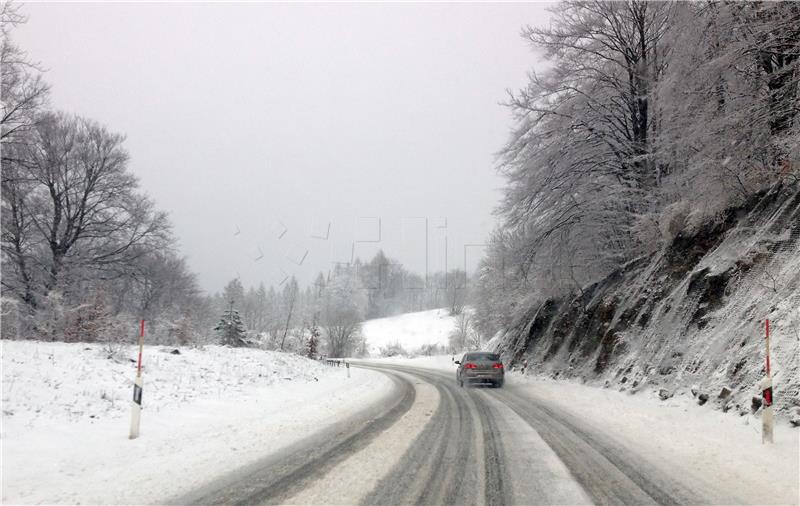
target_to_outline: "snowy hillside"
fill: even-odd
[[[2,341],[3,382],[2,393],[5,422],[25,420],[27,426],[45,423],[130,417],[130,401],[136,368],[136,349],[130,346],[111,360],[102,345],[74,343],[15,341]],[[317,362],[295,355],[257,350],[216,346],[177,349],[179,354],[169,353],[177,348],[146,346],[143,356],[143,373],[145,380],[144,399],[147,412],[159,412],[166,408],[176,407],[202,399],[229,398],[251,394],[252,390],[290,382],[306,384],[327,376],[333,371]]]
[[[79,343],[61,343],[2,340],[2,502],[8,504],[31,503],[68,503],[125,504],[163,502],[164,498],[188,491],[229,470],[233,461],[238,467],[293,443],[379,400],[390,388],[392,383],[381,374],[353,368],[348,379],[344,368],[333,368],[295,355],[259,350],[208,346],[202,349],[180,348],[178,354],[169,353],[175,348],[145,346],[143,405],[140,439],[128,440],[136,350],[128,347],[117,359],[110,359],[102,346]]]
[[[535,370],[556,377],[583,377],[625,390],[658,389],[666,397],[693,390],[695,395],[706,394],[713,406],[743,414],[759,410],[757,383],[764,375],[764,318],[772,320],[772,371],[776,387],[776,404],[780,412],[800,421],[800,217],[800,190],[795,186],[775,188],[739,208],[729,210],[718,221],[681,234],[664,251],[635,260],[570,300],[550,299],[522,313],[497,347],[508,361],[515,362],[527,357]]]
[[[375,356],[379,355],[382,348],[399,343],[407,352],[415,352],[425,345],[431,345],[448,346],[448,336],[455,326],[456,317],[450,316],[448,309],[437,309],[426,311],[403,314],[391,317],[369,320],[362,324],[362,333],[366,340],[371,355]]]

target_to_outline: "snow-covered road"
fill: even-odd
[[[98,346],[60,343],[3,342],[2,503],[7,504],[157,504],[168,503],[397,504],[649,504],[798,504],[798,433],[783,422],[778,424],[775,446],[760,445],[757,416],[742,416],[701,407],[690,397],[677,396],[664,402],[644,391],[636,395],[564,381],[553,381],[509,372],[504,389],[458,388],[451,357],[394,358],[359,363],[348,372],[288,354],[218,347],[183,349],[178,356],[158,347],[147,348],[146,407],[141,439],[127,440],[132,363],[109,360]]]
[[[730,486],[732,481],[752,482],[754,476],[746,476],[746,462],[721,463],[702,472],[686,472],[691,466],[675,465],[675,461],[630,440],[631,433],[609,431],[534,392],[525,381],[513,382],[504,389],[458,388],[451,371],[384,362],[362,363],[360,367],[381,371],[394,381],[394,395],[380,407],[351,418],[347,423],[294,446],[290,451],[233,473],[191,495],[174,498],[176,503],[353,504],[796,504],[797,488],[785,472],[779,475],[771,496],[757,490],[749,494],[740,487]],[[775,465],[792,466],[791,460]]]

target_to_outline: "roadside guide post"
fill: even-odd
[[[140,322],[139,349],[137,367],[137,372],[134,384],[133,396],[132,415],[129,439],[134,439],[139,436],[140,418],[141,414],[142,388],[143,383],[141,374],[143,345],[144,341],[144,331],[145,321],[143,318]]]
[[[350,364],[349,362],[345,362],[346,367],[347,371],[347,377],[350,378]]]
[[[773,415],[773,394],[771,373],[770,360],[770,323],[768,318],[765,323],[766,364],[765,369],[766,373],[766,377],[761,380],[759,387],[762,393],[764,408],[762,414],[762,444],[769,443],[773,443],[774,422]]]

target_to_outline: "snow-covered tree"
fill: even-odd
[[[324,291],[322,321],[326,334],[328,349],[328,355],[334,357],[344,357],[353,352],[360,336],[361,323],[364,317],[367,300],[366,294],[357,277],[353,267],[347,266],[339,266],[334,272]]]
[[[743,202],[772,185],[800,178],[800,95],[800,4],[793,2],[647,2],[630,0],[563,2],[556,6],[550,27],[524,29],[524,38],[550,62],[539,72],[532,72],[527,87],[511,96],[509,104],[517,124],[501,155],[500,169],[508,181],[499,211],[502,219],[476,277],[475,323],[487,336],[507,326],[544,298],[582,292],[585,287],[635,258],[656,251],[682,232],[689,232],[721,215],[721,210]]]
[[[678,4],[674,30],[670,31],[667,39],[671,47],[666,75],[656,90],[662,113],[662,122],[657,137],[657,155],[664,163],[669,178],[664,189],[668,203],[680,200],[690,204],[688,212],[710,216],[730,205],[740,203],[756,192],[797,171],[790,161],[799,159],[800,131],[797,123],[800,74],[800,5],[794,2],[756,2],[724,3],[710,2]]]
[[[27,54],[12,39],[12,29],[28,21],[20,11],[20,5],[7,1],[0,4],[0,74],[2,78],[2,100],[0,106],[0,140],[2,140],[4,160],[8,157],[6,149],[12,145],[27,142],[25,134],[34,127],[39,113],[46,106],[49,93],[49,85],[42,79],[38,64],[29,59]]]
[[[564,2],[553,8],[554,21],[548,28],[528,27],[523,36],[553,64],[543,73],[532,72],[528,87],[511,96],[510,105],[518,124],[503,152],[501,171],[509,180],[500,210],[520,262],[520,274],[525,277],[534,272],[538,283],[556,287],[572,276],[580,285],[616,267],[642,250],[634,230],[641,216],[653,208],[652,190],[660,183],[660,167],[653,155],[653,138],[659,119],[652,99],[653,89],[663,74],[665,50],[662,43],[672,12],[671,3],[628,1],[621,2]]]
[[[245,303],[245,291],[242,283],[239,278],[234,278],[226,285],[223,291],[222,296],[224,300],[228,304],[232,303],[240,306]]]
[[[228,308],[223,314],[218,324],[214,329],[218,334],[220,340],[220,344],[230,346],[237,347],[246,345],[246,330],[241,320],[238,310],[234,309],[232,300]]]
[[[452,353],[457,353],[468,350],[479,350],[481,347],[481,342],[480,335],[473,325],[471,316],[466,312],[462,312],[457,316],[455,326],[448,336],[449,340],[449,348]]]
[[[306,356],[311,359],[317,359],[319,340],[321,334],[319,328],[316,324],[312,324],[309,329],[309,336],[307,342],[306,352]]]
[[[280,340],[279,348],[282,352],[286,345],[286,341],[295,318],[296,318],[296,313],[299,294],[299,284],[293,275],[288,282],[284,286],[282,293],[283,328]]]

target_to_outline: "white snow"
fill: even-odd
[[[668,473],[689,476],[712,491],[718,491],[724,497],[735,497],[748,504],[800,504],[800,430],[790,427],[786,420],[777,419],[774,445],[764,445],[761,441],[761,419],[755,415],[740,416],[732,411],[724,413],[708,405],[698,406],[691,394],[680,394],[666,401],[659,400],[656,391],[644,391],[634,394],[590,386],[571,381],[552,380],[530,375],[524,377],[517,372],[506,375],[506,388],[516,389],[540,401],[578,417],[614,439],[625,448],[640,455],[648,456]],[[455,372],[451,356],[377,359],[378,361]]]
[[[764,445],[761,441],[761,418],[718,411],[707,405],[699,406],[690,395],[677,396],[661,402],[655,392],[643,392],[636,395],[563,381],[523,378],[513,373],[510,385],[520,385],[536,398],[573,414],[614,438],[629,450],[652,458],[666,472],[680,476],[691,476],[693,481],[703,483],[710,496],[734,497],[748,504],[798,504],[800,500],[800,449],[797,430],[792,428],[783,420],[775,427],[775,445]]]
[[[455,325],[456,318],[450,315],[448,309],[437,309],[426,311],[403,314],[391,317],[369,320],[362,324],[362,334],[366,339],[371,355],[378,356],[381,348],[399,343],[407,352],[416,352],[421,346],[433,344],[444,346],[448,346],[448,338]]]
[[[377,401],[391,389],[391,381],[379,373],[352,368],[349,380],[344,368],[331,368],[295,355],[251,349],[236,349],[214,346],[197,349],[180,348],[180,356],[167,353],[171,348],[145,346],[143,404],[141,438],[128,440],[133,379],[135,375],[135,349],[129,347],[118,361],[108,359],[101,345],[2,341],[2,503],[88,503],[92,504],[155,503],[191,490],[210,480],[289,445]]]
[[[406,365],[427,369],[448,370],[455,372],[455,367],[454,360],[460,360],[460,356],[464,354],[460,354],[448,355],[422,356],[410,358],[406,357],[386,357],[366,360],[370,362]]]

